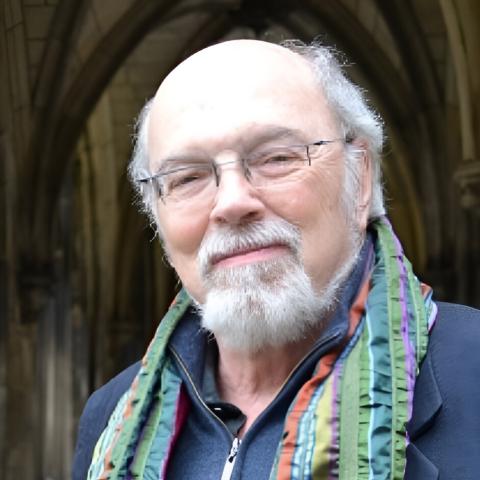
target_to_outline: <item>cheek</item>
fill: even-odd
[[[343,172],[334,162],[328,162],[315,169],[312,168],[311,173],[306,178],[306,190],[310,192],[311,195],[315,197],[323,204],[331,206],[337,204],[343,190]]]
[[[320,171],[312,171],[302,182],[298,189],[292,194],[285,194],[283,198],[283,209],[286,219],[300,227],[312,227],[316,225],[320,226],[335,219],[341,221],[338,217],[342,209],[343,192],[341,174],[333,169],[327,169]]]
[[[162,229],[165,249],[171,264],[175,270],[183,285],[194,299],[201,303],[204,301],[204,288],[201,281],[197,265],[197,254],[207,226],[207,222],[202,218],[189,215],[188,220],[182,219],[180,215],[173,214],[166,216],[159,216]]]
[[[176,269],[181,267],[183,263],[188,262],[196,261],[197,252],[205,232],[206,226],[206,220],[198,216],[184,216],[173,213],[159,212],[159,219],[166,249],[172,263]]]
[[[202,236],[198,233],[201,229],[193,223],[187,223],[177,222],[174,226],[170,225],[165,228],[165,234],[166,242],[170,249],[181,254],[190,255],[194,253],[197,248],[197,244],[199,244]]]
[[[343,207],[343,190],[341,173],[332,169],[326,169],[319,172],[313,172],[304,179],[300,188],[293,194],[284,196],[282,211],[276,211],[287,220],[299,227],[302,235],[303,252],[303,259],[306,270],[316,287],[321,288],[337,265],[338,258],[343,256],[345,249],[347,226],[346,218]]]

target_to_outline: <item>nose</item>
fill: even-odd
[[[240,161],[236,162],[229,161],[217,164],[218,178],[218,185],[213,206],[210,215],[210,219],[218,224],[234,224],[238,225],[254,221],[259,220],[264,216],[266,208],[259,196],[257,190],[250,183],[247,179]]]

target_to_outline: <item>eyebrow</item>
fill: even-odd
[[[253,124],[251,132],[246,140],[241,139],[243,153],[250,152],[254,150],[263,144],[270,142],[289,138],[293,141],[305,141],[303,132],[299,129],[294,129],[278,125],[262,124],[263,125]],[[177,165],[188,163],[200,163],[213,159],[210,155],[197,151],[199,152],[173,154],[158,161],[158,166],[153,173],[155,175],[169,170]]]
[[[278,125],[262,125],[258,127],[253,127],[253,132],[250,139],[246,144],[249,150],[251,150],[265,143],[267,143],[273,140],[280,140],[289,138],[293,141],[304,141],[304,133],[300,130]],[[256,129],[258,132],[254,133]]]
[[[158,166],[154,168],[151,174],[154,176],[169,173],[179,167],[186,164],[196,165],[200,165],[206,163],[211,160],[211,157],[205,154],[199,153],[191,153],[189,154],[177,154],[171,155],[162,159],[158,162]]]

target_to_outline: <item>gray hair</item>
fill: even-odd
[[[349,80],[343,70],[343,65],[339,60],[339,55],[334,48],[321,45],[317,42],[307,45],[297,40],[289,40],[282,43],[282,46],[303,57],[311,67],[313,73],[340,125],[344,138],[352,140],[357,138],[365,141],[367,153],[370,158],[372,166],[372,198],[368,218],[371,221],[385,214],[381,168],[381,155],[383,143],[383,121],[368,104],[362,89]],[[358,161],[363,152],[351,144],[347,144],[345,195],[346,199],[353,200],[359,184],[360,166]]]
[[[371,160],[373,172],[372,179],[372,198],[368,219],[373,220],[385,214],[381,173],[381,154],[383,143],[383,124],[380,118],[368,104],[362,90],[346,77],[336,52],[333,48],[324,46],[316,42],[308,45],[296,40],[282,42],[282,46],[303,57],[308,63],[332,110],[335,114],[346,139],[363,139],[367,146],[367,153]],[[154,203],[155,199],[148,197],[139,184],[138,179],[149,175],[148,138],[148,121],[153,99],[149,99],[143,108],[136,122],[133,154],[128,169],[129,177],[135,189],[137,202],[141,211],[147,214],[151,224],[157,231],[159,227],[155,214]],[[346,192],[345,199],[353,200],[359,184],[359,157],[364,153],[353,145],[347,144],[346,166],[347,172],[345,186]],[[349,208],[355,207],[349,204]]]
[[[151,197],[151,189],[144,188],[138,180],[150,176],[148,149],[148,135],[149,115],[154,99],[150,98],[144,105],[135,123],[135,133],[133,138],[134,144],[132,156],[128,169],[128,176],[133,186],[135,194],[135,201],[141,212],[145,213],[149,220],[151,226],[158,234],[158,222],[155,214],[154,203],[155,199]]]

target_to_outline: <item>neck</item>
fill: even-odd
[[[240,434],[241,435],[248,429],[257,417],[274,399],[294,369],[308,353],[319,336],[321,332],[317,332],[299,342],[280,346],[269,346],[255,352],[240,351],[229,348],[222,344],[221,339],[217,339],[219,351],[217,374],[217,383],[219,394],[223,401],[236,405],[247,416],[247,421]]]

